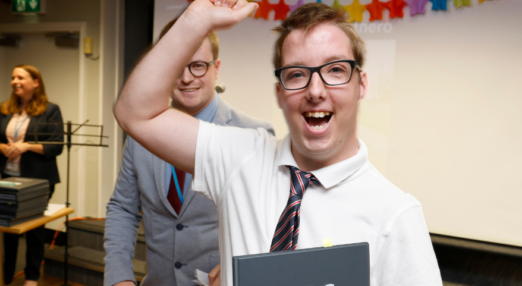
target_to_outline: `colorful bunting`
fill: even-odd
[[[458,8],[462,8],[460,7],[466,6],[471,7],[471,5],[470,0],[454,0],[454,5]]]
[[[432,6],[432,10],[442,10],[447,11],[447,0],[429,0],[431,1],[433,5]]]
[[[414,16],[418,14],[425,14],[425,8],[428,1],[432,2],[432,10],[442,10],[447,11],[447,2],[450,0],[390,0],[386,2],[381,2],[378,0],[374,0],[369,4],[366,5],[360,4],[359,0],[352,0],[351,4],[344,6],[339,2],[342,0],[334,0],[331,7],[343,13],[348,13],[348,22],[362,22],[365,10],[369,11],[370,17],[369,21],[383,20],[383,9],[389,9],[389,19],[398,18],[403,18],[403,13],[404,7],[408,6],[410,11],[410,15]],[[256,2],[259,6],[253,18],[261,18],[268,20],[269,15],[272,10],[274,11],[274,20],[283,20],[287,18],[289,12],[291,13],[304,4],[304,0],[298,0],[294,5],[286,5],[285,0],[281,0],[276,4],[271,4],[269,0],[263,0]],[[452,0],[456,8],[461,8],[465,6],[471,7],[471,0]],[[477,0],[481,3],[488,1],[496,1],[494,0]],[[323,0],[316,0],[317,3],[322,3]],[[249,2],[255,2],[255,0],[246,0]],[[186,0],[190,2],[195,0]]]
[[[261,2],[257,2],[259,6],[254,16],[254,18],[262,18],[266,20],[268,20],[269,13],[272,9],[272,5],[270,4],[268,0],[262,0]]]
[[[381,20],[382,20],[382,12],[385,7],[384,3],[380,2],[378,1],[380,0],[371,0],[373,1],[369,4],[365,5],[367,10],[370,12],[370,21]]]
[[[346,14],[347,11],[345,10],[343,5],[340,4],[338,0],[334,0],[334,2],[331,7],[336,10],[340,11],[344,14]]]
[[[390,19],[398,17],[401,18],[403,18],[403,8],[408,5],[407,4],[405,1],[401,0],[391,0],[389,1],[384,3],[384,4],[389,11],[390,11],[389,16]]]
[[[283,1],[285,0],[280,0],[278,4],[274,5],[272,5],[272,9],[275,11],[274,20],[284,20],[288,15],[289,10],[290,12],[290,7]]]
[[[352,4],[350,5],[344,6],[345,10],[349,13],[349,17],[348,22],[353,22],[357,21],[358,22],[362,22],[363,20],[363,14],[366,10],[366,6],[359,3],[359,0],[354,0]]]
[[[426,3],[430,0],[405,0],[408,5],[410,9],[410,15],[413,16],[417,14],[425,14],[425,7]]]

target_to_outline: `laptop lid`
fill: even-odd
[[[239,286],[348,286],[370,286],[369,243],[352,244],[289,251],[240,256],[233,256],[233,286]]]

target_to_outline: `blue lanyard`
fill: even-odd
[[[172,174],[173,176],[176,188],[181,204],[183,204],[184,199],[178,181],[176,173],[174,167],[171,165]]]
[[[17,121],[15,125],[15,131],[14,138],[13,142],[16,142],[17,141],[18,133],[21,128],[24,124],[26,120],[27,120],[29,116],[26,116],[25,118],[20,125],[18,125],[21,114],[20,115],[17,119]]]

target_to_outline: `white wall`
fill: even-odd
[[[105,217],[106,209],[106,205],[112,195],[120,164],[123,143],[122,142],[122,132],[113,115],[112,109],[116,101],[123,82],[123,36],[124,18],[123,14],[124,6],[124,0],[103,0],[101,9],[100,62],[100,91],[99,95],[100,105],[100,114],[99,121],[104,127],[104,134],[108,135],[110,138],[103,140],[110,146],[107,148],[103,148],[99,154],[98,172],[100,177],[98,191],[98,217]]]
[[[389,131],[387,174],[390,179],[404,190],[413,194],[423,203],[426,218],[431,232],[522,246],[522,208],[515,202],[522,201],[522,177],[518,175],[522,170],[522,130],[519,125],[522,120],[522,88],[519,78],[522,61],[522,34],[518,29],[522,24],[519,14],[522,10],[522,1],[504,1],[486,2],[479,5],[477,0],[472,8],[457,10],[451,5],[452,9],[449,13],[430,13],[424,18],[410,19],[394,24],[394,29],[397,33],[397,49],[393,88],[390,95]]]
[[[431,2],[426,3],[426,14],[410,17],[408,7],[404,8],[404,19],[388,19],[388,11],[384,12],[385,21],[368,22],[369,12],[364,12],[364,21],[357,26],[368,45],[368,62],[365,68],[370,76],[370,96],[362,102],[359,120],[359,136],[368,144],[371,162],[395,184],[421,201],[430,232],[522,246],[522,209],[518,206],[522,198],[522,148],[522,130],[519,125],[522,120],[522,87],[519,79],[522,62],[522,34],[519,30],[522,25],[522,1],[509,0],[489,1],[479,4],[477,0],[472,0],[472,7],[456,9],[452,1],[448,1],[448,11],[431,11]],[[258,117],[273,121],[279,138],[287,134],[287,127],[275,101],[273,68],[271,64],[272,49],[275,39],[270,31],[278,22],[249,18],[229,31],[219,31],[222,65],[219,81],[226,84],[227,90],[223,97],[234,106]],[[163,0],[156,0],[155,33],[176,14],[167,10]],[[183,5],[184,1],[170,1],[171,5]],[[341,5],[348,5],[353,1],[341,0]],[[371,0],[359,0],[363,4],[369,4]],[[323,0],[330,6],[334,0]],[[286,3],[291,5],[297,2],[291,0]]]

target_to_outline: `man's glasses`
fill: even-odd
[[[314,72],[318,72],[319,76],[326,85],[333,86],[342,85],[348,83],[350,80],[354,69],[359,67],[358,63],[353,60],[337,60],[318,67],[292,66],[282,68],[275,70],[275,75],[286,90],[297,90],[306,88],[309,84],[312,76]]]
[[[212,64],[215,63],[216,60],[214,60],[210,62],[199,61],[195,61],[188,64],[187,66],[191,74],[195,77],[200,77],[204,76],[207,72],[208,71],[208,67]]]

